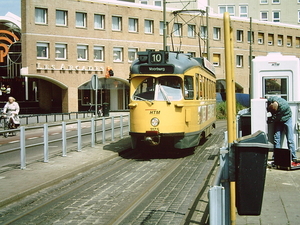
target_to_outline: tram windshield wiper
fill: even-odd
[[[160,90],[163,96],[169,105],[170,103],[171,105],[171,102],[167,95],[165,91],[161,85],[162,84],[158,84]]]
[[[150,100],[146,99],[136,95],[135,94],[134,98],[137,98],[141,100],[146,101],[150,103],[152,106],[153,102]]]

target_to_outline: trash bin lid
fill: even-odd
[[[244,143],[234,141],[234,147],[243,148],[253,148],[251,149],[260,148],[269,149],[273,149],[273,147],[274,147],[272,143],[268,142],[269,143],[264,143],[250,142],[252,143],[248,142]]]
[[[258,131],[250,135],[244,136],[240,138],[239,138],[234,142],[239,143],[255,143],[268,144],[268,140],[267,136],[264,131],[259,130]]]

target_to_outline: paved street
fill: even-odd
[[[159,153],[142,155],[128,150],[130,142],[128,138],[105,145],[98,145],[94,148],[85,148],[83,152],[70,152],[67,157],[53,157],[49,163],[35,163],[28,165],[26,170],[11,170],[1,174],[0,197],[2,207],[0,211],[0,223],[5,224],[35,224],[39,222],[46,224],[65,224],[69,223],[78,224],[139,224],[144,223],[159,224],[178,224],[183,220],[191,219],[186,217],[200,190],[208,187],[207,182],[208,175],[216,163],[219,148],[218,143],[222,143],[223,135],[223,129],[216,129],[211,137],[202,146],[198,147],[194,153],[190,152],[172,155]],[[16,186],[13,190],[8,187]],[[10,201],[15,203],[7,205]]]

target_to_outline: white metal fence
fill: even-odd
[[[68,122],[64,121],[57,123],[53,124],[45,123],[41,126],[36,126],[28,127],[22,126],[17,129],[7,130],[0,130],[0,136],[7,132],[11,133],[16,132],[19,139],[20,146],[9,149],[9,145],[5,150],[0,151],[0,155],[3,154],[14,151],[20,151],[20,159],[21,169],[26,169],[26,149],[37,146],[43,146],[43,150],[44,162],[48,162],[49,158],[49,144],[55,142],[61,142],[62,149],[61,152],[62,156],[67,156],[67,140],[73,138],[77,138],[77,151],[81,151],[83,144],[83,136],[90,135],[90,146],[93,147],[101,140],[101,144],[105,144],[108,139],[110,134],[110,140],[114,141],[116,137],[123,138],[125,132],[128,134],[130,127],[129,115],[116,115],[118,116],[102,117],[97,118],[93,117],[89,119],[80,119],[73,121]],[[30,131],[34,131],[39,132],[39,130],[42,130],[43,136],[43,141],[41,142],[28,145],[26,143],[26,137]],[[61,138],[53,140],[49,140],[49,128],[53,127],[61,127]],[[77,131],[75,135],[67,135],[67,126],[71,126]],[[90,131],[83,133],[83,124],[85,124],[85,128],[90,126]]]

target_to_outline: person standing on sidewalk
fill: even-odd
[[[293,163],[297,163],[297,157],[295,149],[295,145],[294,140],[293,133],[292,112],[290,107],[288,103],[285,99],[275,96],[272,96],[268,98],[267,107],[267,112],[271,112],[272,116],[268,118],[268,123],[274,123],[274,148],[281,148],[281,135],[285,129],[286,133],[288,148],[291,151],[292,155],[292,159]]]

